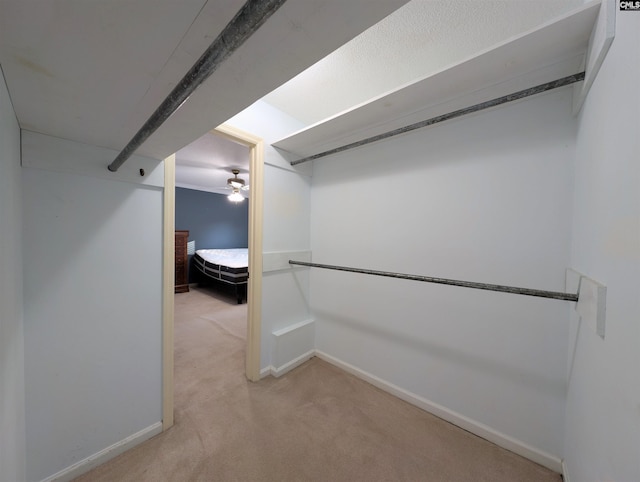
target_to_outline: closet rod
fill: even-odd
[[[540,290],[508,286],[465,281],[415,275],[364,269],[346,267],[291,260],[289,260],[289,265],[295,265],[358,273],[379,276],[397,278],[425,282],[449,285],[515,294],[578,302],[579,294]]]
[[[224,61],[248,39],[286,0],[248,0],[181,80],[108,167],[108,171],[115,172],[189,97],[217,68]]]
[[[585,76],[585,72],[580,72],[575,74],[519,91],[497,98],[444,114],[381,134],[358,141],[290,162],[292,166],[311,161],[365,145],[408,132],[469,114],[510,102],[568,85],[584,80]]]

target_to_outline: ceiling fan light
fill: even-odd
[[[245,199],[244,198],[237,189],[234,189],[233,193],[229,195],[228,194],[228,199],[232,202],[239,203],[237,202],[241,202]]]
[[[235,191],[240,189],[244,187],[245,183],[246,182],[242,179],[237,177],[240,171],[237,169],[232,169],[232,173],[234,174],[234,177],[227,180],[227,184]]]

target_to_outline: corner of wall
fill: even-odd
[[[20,130],[0,65],[0,247],[0,287],[0,357],[3,361],[0,365],[0,399],[2,406],[0,413],[0,466],[2,470],[0,477],[4,480],[25,481],[26,459],[26,434],[24,368],[24,321],[22,252],[22,184],[20,162]]]
[[[606,283],[608,293],[606,314],[609,325],[605,337],[599,336],[596,323],[584,316],[573,315],[566,411],[564,450],[565,481],[570,470],[573,480],[640,480],[640,469],[635,448],[640,446],[637,405],[640,394],[640,385],[629,381],[638,379],[640,362],[638,349],[640,306],[637,302],[637,281],[640,276],[640,223],[640,168],[638,162],[638,138],[633,128],[640,123],[640,93],[637,88],[640,83],[640,59],[637,47],[640,43],[640,12],[614,10],[616,40],[612,43],[578,116],[574,188],[571,258],[572,268]]]

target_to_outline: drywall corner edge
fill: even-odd
[[[599,13],[593,28],[589,42],[585,60],[585,78],[583,82],[574,87],[573,110],[574,116],[579,112],[597,75],[615,36],[616,4],[617,0],[601,0]]]
[[[563,458],[562,463],[562,470],[561,474],[562,476],[563,482],[570,482],[570,479],[568,471],[568,467],[565,460]]]

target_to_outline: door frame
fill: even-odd
[[[260,359],[262,296],[263,197],[264,167],[264,144],[261,138],[231,126],[222,124],[211,132],[248,147],[250,158],[250,167],[249,171],[251,191],[249,198],[249,223],[248,230],[249,274],[247,296],[248,311],[245,368],[246,377],[251,381],[258,381],[260,377]],[[163,222],[163,274],[162,359],[162,427],[164,432],[174,424],[174,332],[175,232],[175,154],[165,159],[164,163],[165,175],[163,203],[164,207]]]

